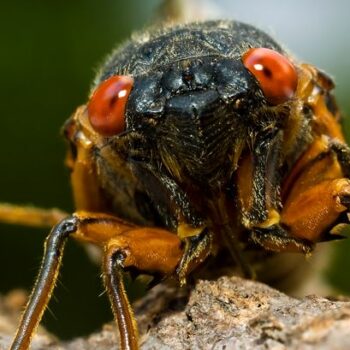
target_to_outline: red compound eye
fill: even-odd
[[[297,87],[298,79],[296,70],[292,63],[284,56],[273,50],[265,48],[252,48],[245,53],[242,58],[244,66],[253,74],[258,81],[265,96],[269,103],[273,105],[277,105],[285,102],[293,97]]]
[[[126,76],[113,76],[100,84],[93,94],[87,106],[89,119],[91,124],[95,131],[104,136],[110,136],[115,135],[121,132],[125,129],[125,110],[128,97],[133,86],[134,81],[133,78]]]

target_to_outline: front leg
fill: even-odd
[[[262,247],[266,250],[277,252],[298,252],[306,254],[310,253],[313,249],[313,243],[305,239],[295,237],[291,236],[290,232],[285,229],[277,224],[264,228],[254,228],[250,233],[250,241]]]
[[[119,328],[121,347],[123,349],[138,349],[138,337],[137,326],[125,291],[122,272],[131,268],[135,271],[152,275],[160,276],[163,278],[174,275],[176,269],[182,256],[181,242],[176,236],[164,230],[154,228],[141,228],[124,232],[106,243],[104,250],[103,269],[103,276],[115,319]]]
[[[330,232],[333,227],[342,222],[344,215],[349,208],[350,186],[350,180],[348,177],[350,173],[350,150],[346,145],[324,136],[315,141],[300,159],[286,181],[282,192],[283,204],[283,210],[281,214],[281,222],[288,230],[293,237],[309,240],[311,242],[317,242],[331,238]]]
[[[25,206],[15,205],[7,203],[0,203],[0,222],[2,223],[20,225],[33,227],[46,228],[50,228],[54,226],[63,219],[68,216],[68,214],[58,209],[54,208],[50,209],[46,209],[30,206]]]
[[[314,141],[296,163],[288,176],[285,180],[282,187],[282,200],[283,208],[280,214],[276,215],[271,225],[262,225],[254,227],[251,234],[251,240],[269,250],[276,251],[299,251],[307,254],[312,250],[314,243],[339,237],[331,232],[333,227],[343,222],[344,214],[349,209],[350,187],[350,150],[345,144],[324,135],[315,139]]]
[[[213,233],[206,228],[204,228],[199,234],[194,236],[185,238],[184,241],[185,245],[183,254],[180,263],[177,268],[176,272],[181,286],[186,284],[186,279],[190,272],[200,265],[213,251]]]
[[[179,264],[183,254],[181,240],[174,234],[166,230],[155,228],[141,228],[109,215],[95,213],[79,212],[61,221],[54,227],[46,240],[43,260],[39,274],[10,350],[24,350],[29,348],[31,339],[40,321],[53,292],[61,263],[65,242],[69,236],[98,245],[104,250],[103,271],[104,279],[113,310],[120,331],[122,349],[138,349],[137,338],[137,330],[132,311],[125,292],[122,270],[129,269],[163,278],[176,275],[176,269]]]
[[[77,218],[73,216],[65,219],[55,226],[45,241],[45,250],[41,268],[29,301],[24,312],[16,335],[11,347],[11,350],[25,350],[29,348],[30,343],[32,336],[40,321],[52,294],[57,278],[60,266],[65,243],[68,236],[77,230]]]

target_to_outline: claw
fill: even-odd
[[[340,196],[339,197],[340,203],[347,208],[350,209],[350,194],[344,194]]]

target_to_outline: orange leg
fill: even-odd
[[[118,325],[121,338],[121,349],[138,349],[138,344],[137,327],[134,319],[132,310],[128,301],[123,284],[123,270],[130,268],[135,268],[139,271],[166,277],[174,274],[177,266],[179,264],[182,254],[180,246],[181,244],[177,236],[161,229],[141,228],[127,231],[112,239],[106,244],[103,265],[104,279],[114,315]]]
[[[346,211],[347,207],[343,203],[343,198],[350,198],[350,180],[343,178],[332,180],[326,180],[301,193],[292,200],[288,201],[282,213],[281,221],[284,226],[287,226],[292,236],[301,238],[316,242],[322,239],[324,234],[328,234],[327,230],[331,229],[341,213]]]
[[[315,242],[337,238],[330,231],[333,227],[342,222],[345,213],[349,210],[350,186],[350,149],[343,143],[325,136],[320,136],[314,141],[293,167],[289,175],[285,180],[282,189],[282,198],[283,208],[280,214],[270,217],[274,220],[269,220],[254,229],[251,235],[252,240],[266,249],[279,252],[284,251],[296,251],[307,253],[311,251]]]
[[[177,236],[165,230],[154,228],[139,228],[112,216],[101,214],[80,212],[63,220],[53,228],[46,240],[43,261],[38,277],[22,318],[10,350],[21,350],[28,349],[32,335],[39,323],[51,296],[57,279],[65,243],[68,237],[72,236],[80,240],[92,242],[104,248],[103,271],[105,284],[120,333],[122,349],[138,349],[137,337],[137,329],[124,287],[123,276],[123,270],[130,268],[164,277],[170,276],[174,274],[183,254],[181,247],[181,242]]]
[[[44,209],[31,206],[22,206],[14,205],[7,203],[0,203],[0,222],[11,224],[29,226],[34,227],[47,228],[51,228],[66,217],[69,215],[61,210],[55,208],[51,209]]]
[[[350,162],[349,154],[350,150],[345,145],[325,138],[321,138],[314,143],[299,161],[290,176],[286,181],[286,186],[283,192],[283,210],[281,214],[281,222],[291,235],[295,237],[313,242],[323,240],[333,226],[337,224],[340,214],[349,210],[347,203],[350,196],[350,180],[348,179]]]

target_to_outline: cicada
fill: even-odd
[[[30,209],[7,207],[8,222],[51,222],[55,224],[46,241],[41,269],[12,345],[12,349],[27,349],[52,293],[57,277],[66,240],[70,237],[96,245],[101,249],[103,278],[120,335],[121,349],[138,349],[137,327],[124,286],[124,273],[152,276],[151,286],[167,278],[174,278],[181,285],[186,283],[187,277],[210,257],[219,257],[227,250],[246,277],[253,277],[253,273],[247,254],[252,251],[273,253],[294,252],[309,254],[317,243],[337,237],[333,228],[346,221],[350,200],[350,152],[340,127],[340,114],[333,95],[334,82],[325,73],[311,65],[301,63],[288,53],[268,35],[252,26],[234,21],[213,21],[164,27],[138,35],[112,53],[98,73],[88,100],[64,125],[64,133],[69,145],[67,163],[70,169],[76,211],[70,215]]]

